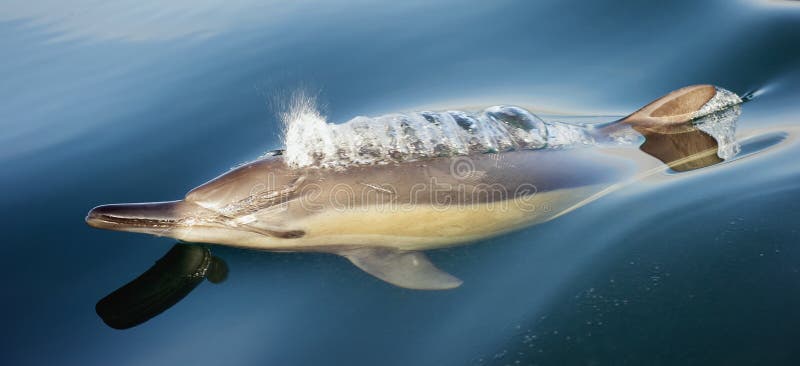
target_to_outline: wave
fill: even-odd
[[[340,124],[329,123],[317,109],[313,98],[301,95],[294,98],[287,112],[282,115],[285,124],[284,139],[285,147],[284,158],[288,165],[296,168],[305,167],[335,168],[359,165],[385,164],[450,156],[511,151],[525,149],[560,148],[577,144],[591,144],[595,141],[585,126],[556,122],[546,122],[534,114],[520,107],[507,105],[493,106],[477,112],[453,111],[425,111],[391,114],[375,117],[360,116]]]

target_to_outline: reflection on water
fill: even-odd
[[[2,2],[0,8],[0,218],[3,223],[3,285],[4,362],[17,365],[86,364],[241,364],[463,365],[468,364],[799,364],[794,340],[800,338],[797,219],[800,175],[797,132],[800,91],[800,10],[795,1],[725,0],[653,2],[613,0],[579,4],[548,1],[450,2],[402,2],[338,1],[330,4],[218,2],[188,3]],[[743,106],[734,134],[742,150],[732,159],[699,169],[687,164],[636,181],[556,220],[471,245],[427,252],[433,263],[465,281],[456,291],[423,292],[400,289],[364,274],[340,257],[307,253],[257,253],[218,246],[213,251],[231,266],[230,278],[220,286],[200,285],[161,315],[126,331],[111,330],[94,311],[97,301],[149,268],[174,242],[166,239],[94,230],[82,224],[87,208],[100,203],[174,199],[214,175],[280,146],[280,121],[265,100],[278,99],[302,85],[319,94],[325,115],[333,121],[412,110],[475,109],[505,103],[522,106],[553,122],[574,115],[618,118],[664,92],[700,82],[718,85],[741,95],[752,90],[755,97]],[[664,137],[662,143],[686,151],[699,151],[711,141],[698,131],[691,139]],[[711,153],[698,166],[717,161]]]

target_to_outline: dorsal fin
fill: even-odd
[[[704,116],[721,111],[743,102],[741,98],[733,92],[707,84],[684,87],[669,93],[655,100],[618,122],[630,125],[638,131],[642,132],[648,130],[660,131],[664,129],[671,129],[677,126],[684,125]]]
[[[717,88],[712,85],[706,85],[689,86],[675,90],[655,100],[623,119],[622,121],[632,125],[634,128],[665,127],[673,125],[686,123],[697,117],[697,113],[717,94]]]
[[[710,85],[693,85],[676,90],[653,101],[625,118],[602,127],[606,132],[629,126],[644,136],[646,141],[639,148],[644,152],[660,160],[676,171],[686,171],[708,166],[723,161],[722,155],[718,156],[719,143],[729,143],[724,136],[710,135],[704,125],[724,126],[726,122],[733,127],[739,114],[738,104],[742,103],[742,99],[732,92]],[[733,133],[733,128],[729,131],[717,127],[717,130]]]

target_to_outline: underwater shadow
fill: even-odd
[[[95,308],[97,315],[110,327],[116,329],[127,329],[141,324],[162,313],[183,299],[204,280],[217,284],[224,281],[228,274],[228,266],[221,258],[212,255],[209,248],[190,244],[177,243],[151,267],[138,277],[98,301]]]

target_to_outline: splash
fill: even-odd
[[[319,110],[316,102],[316,98],[304,92],[296,92],[291,98],[287,107],[280,117],[284,124],[284,158],[288,165],[295,167],[304,167],[314,165],[315,161],[314,156],[326,156],[335,152],[329,149],[332,144],[330,140],[331,134],[326,132],[330,127],[325,118]],[[325,140],[323,144],[312,144],[312,140],[315,143],[319,140]],[[324,151],[320,148],[328,148]]]
[[[527,110],[514,106],[493,106],[478,112],[451,111],[435,112],[427,111],[391,114],[377,117],[366,117],[360,116],[341,124],[328,123],[325,117],[317,110],[313,99],[299,94],[290,104],[290,109],[282,115],[285,125],[285,161],[292,167],[314,167],[331,168],[422,160],[439,157],[510,151],[524,149],[560,148],[578,143],[590,144],[594,141],[584,127],[556,122],[546,122]]]
[[[737,94],[722,88],[716,87],[716,93],[700,110],[695,113],[693,124],[697,128],[712,136],[718,143],[718,149],[717,156],[724,160],[729,160],[740,152],[740,147],[735,138],[736,126],[736,122],[741,112],[741,105],[744,101]]]
[[[715,87],[716,92],[714,96],[697,111],[693,115],[692,119],[696,120],[717,112],[722,111],[734,106],[741,104],[744,101],[736,94],[723,88]]]
[[[737,104],[727,108],[705,115],[694,121],[695,127],[709,135],[716,140],[718,145],[717,156],[724,160],[729,160],[738,154],[741,149],[740,145],[736,139],[736,122],[741,112],[741,106]]]
[[[592,126],[543,120],[529,111],[516,106],[505,105],[493,106],[477,112],[455,111],[426,111],[390,114],[376,117],[359,116],[341,124],[329,123],[317,107],[315,98],[300,92],[292,98],[286,112],[281,115],[285,125],[284,136],[285,143],[284,160],[293,168],[315,167],[324,168],[343,168],[356,165],[384,164],[422,160],[441,157],[520,150],[557,149],[596,144],[633,145],[641,142],[640,137],[630,129],[621,129],[614,135],[600,136]],[[733,134],[741,100],[736,94],[718,87],[717,92],[692,118],[695,125],[719,141],[719,156],[725,160],[739,152]]]

